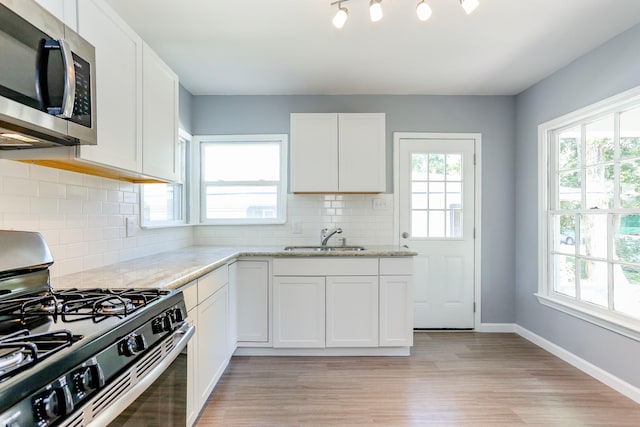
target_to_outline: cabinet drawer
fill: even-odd
[[[395,257],[393,258],[380,258],[380,275],[413,275],[413,259],[409,257]]]
[[[190,311],[198,305],[198,294],[197,289],[198,289],[196,281],[192,281],[181,288],[185,300],[185,304],[188,312]]]
[[[273,274],[284,276],[306,276],[361,275],[378,275],[378,258],[348,258],[342,257],[328,258],[278,258],[273,260]]]
[[[218,290],[228,283],[228,267],[226,264],[198,279],[198,303],[201,303],[216,292]]]

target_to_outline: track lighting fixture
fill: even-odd
[[[332,21],[333,25],[338,29],[343,28],[348,18],[348,9],[341,4],[350,0],[336,0],[329,4],[332,6],[337,5],[338,9]],[[370,20],[373,22],[379,22],[383,17],[383,13],[381,4],[382,0],[369,0],[369,8]],[[432,16],[432,10],[426,0],[419,0],[416,7],[416,12],[417,16],[420,21],[426,21]],[[479,0],[458,0],[461,6],[468,15],[472,13],[479,5]]]
[[[479,1],[477,0],[460,0],[460,3],[462,7],[468,15],[472,13],[479,5]]]
[[[336,28],[341,29],[345,24],[348,18],[348,9],[344,7],[340,6],[343,1],[339,1],[331,5],[336,4],[338,5],[338,10],[332,21],[333,24]]]
[[[381,20],[383,16],[383,13],[381,5],[381,0],[370,0],[370,6],[369,8],[370,18],[372,22],[377,22]]]
[[[418,17],[418,19],[422,21],[426,21],[430,18],[432,14],[432,10],[430,6],[423,0],[421,0],[417,5],[416,9],[416,13]]]

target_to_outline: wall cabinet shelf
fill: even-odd
[[[338,114],[332,113],[317,114],[295,113],[290,116],[291,148],[291,191],[295,193],[379,193],[386,191],[386,150],[385,113]]]

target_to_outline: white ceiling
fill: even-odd
[[[382,0],[385,17],[378,24],[368,21],[368,0],[350,0],[344,4],[349,10],[349,19],[342,30],[335,29],[330,22],[337,8],[325,0],[107,0],[120,15],[143,37],[178,74],[183,85],[194,95],[217,94],[251,95],[256,94],[444,94],[509,95],[519,93],[607,40],[640,22],[640,0],[480,0],[480,7],[468,17],[461,8],[458,0],[427,0],[434,12],[427,22],[418,22],[415,13],[416,0]]]

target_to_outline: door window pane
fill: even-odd
[[[427,211],[412,211],[411,216],[411,233],[412,237],[424,238],[428,237],[427,218]]]
[[[447,154],[446,159],[446,178],[448,181],[461,180],[462,164],[462,155],[458,154]]]
[[[413,237],[443,238],[462,238],[462,154],[454,153],[415,153],[411,154],[412,170],[411,197],[412,223],[411,228]]]

